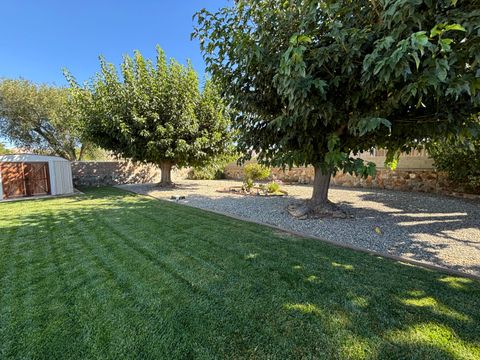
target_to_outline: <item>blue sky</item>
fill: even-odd
[[[190,41],[190,35],[193,29],[192,15],[202,8],[213,10],[228,4],[232,0],[95,0],[0,0],[0,78],[16,78],[20,77],[40,83],[66,85],[62,70],[67,67],[80,83],[91,78],[99,69],[98,55],[104,55],[109,62],[119,64],[124,54],[131,54],[135,50],[139,50],[144,56],[154,58],[156,44],[160,45],[166,53],[167,57],[172,57],[183,64],[189,58],[200,77],[204,77],[204,65],[197,41]],[[13,145],[0,137],[0,141],[9,147]]]
[[[197,42],[190,40],[190,34],[193,28],[192,14],[203,7],[214,10],[229,3],[229,0],[178,0],[174,1],[160,0],[49,0],[42,1],[36,0],[0,0],[0,77],[16,78],[21,77],[37,82],[43,82],[61,85],[65,84],[62,72],[63,67],[68,68],[79,81],[87,80],[98,71],[98,55],[103,54],[109,62],[118,64],[124,54],[139,50],[147,57],[154,57],[156,44],[160,45],[169,57],[175,58],[183,64],[189,58],[200,75],[204,76],[204,65]]]

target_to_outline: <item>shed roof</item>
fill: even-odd
[[[59,161],[63,161],[67,162],[69,161],[65,159],[60,157],[54,156],[48,156],[33,154],[9,154],[7,155],[0,155],[0,162],[38,162]]]

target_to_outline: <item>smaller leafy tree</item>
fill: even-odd
[[[136,51],[133,58],[125,56],[119,71],[114,65],[100,58],[101,71],[92,82],[80,86],[67,71],[65,73],[75,100],[86,123],[85,130],[86,137],[101,148],[112,151],[116,155],[137,161],[158,164],[161,168],[161,185],[171,185],[171,167],[201,166],[225,151],[230,144],[229,123],[229,111],[223,103],[216,86],[210,80],[206,81],[201,92],[197,75],[190,64],[184,66],[173,60],[167,61],[163,51],[157,46],[157,55],[155,64]]]
[[[43,84],[39,85],[25,79],[5,79],[0,82],[0,134],[19,147],[38,153],[54,154],[70,160],[81,160],[84,154],[92,146],[82,137],[82,122],[78,114],[67,89]]]

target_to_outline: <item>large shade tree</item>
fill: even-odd
[[[5,79],[0,81],[0,134],[18,147],[35,152],[58,155],[70,160],[81,160],[85,154],[92,146],[82,138],[82,122],[69,94],[68,89],[44,84],[39,85],[25,79]]]
[[[115,66],[100,58],[101,71],[93,80],[81,87],[67,71],[66,75],[71,85],[71,90],[85,122],[86,137],[100,147],[111,151],[117,155],[137,161],[158,164],[161,168],[161,185],[171,185],[171,167],[199,166],[208,162],[225,151],[230,144],[229,125],[229,110],[225,107],[216,86],[208,79],[200,90],[198,77],[191,65],[184,66],[173,60],[167,62],[164,52],[158,46],[155,65],[152,61],[145,59],[137,50],[133,58],[125,56],[119,72]]]
[[[237,145],[249,156],[256,152],[259,162],[277,166],[313,165],[315,169],[314,191],[310,202],[295,211],[297,215],[313,214],[326,215],[336,211],[328,201],[328,190],[331,173],[341,170],[366,176],[375,172],[374,164],[366,164],[355,156],[376,146],[388,149],[388,161],[393,163],[400,152],[409,151],[439,138],[464,135],[472,130],[468,120],[479,108],[480,70],[480,16],[479,1],[432,0],[280,0],[239,0],[213,13],[203,9],[196,14],[197,24],[193,36],[199,39],[208,70],[223,89],[223,96],[239,111],[233,125],[240,130],[241,138]]]

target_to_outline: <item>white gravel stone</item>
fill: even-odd
[[[158,188],[153,184],[123,185],[118,187],[131,191],[170,201],[172,195],[185,196],[185,200],[179,200],[178,203],[219,212],[278,226],[282,228],[344,244],[348,244],[363,248],[449,268],[480,276],[480,202],[429,194],[372,189],[357,189],[331,188],[329,198],[355,217],[347,219],[316,219],[300,220],[292,218],[285,210],[286,205],[310,198],[312,189],[309,185],[286,185],[282,187],[290,195],[283,197],[259,197],[217,192],[216,190],[240,184],[239,182],[223,180],[208,181],[204,180],[177,180],[177,188],[171,189]]]

